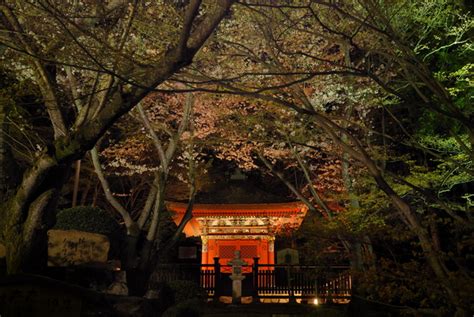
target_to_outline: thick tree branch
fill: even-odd
[[[54,130],[55,139],[67,135],[67,130],[60,104],[57,97],[57,91],[55,81],[48,72],[45,65],[37,57],[32,59],[33,68],[35,71],[41,93]],[[9,34],[16,39],[22,45],[24,49],[30,56],[34,56],[38,55],[38,49],[34,46],[34,42],[27,38],[25,34],[26,34],[17,18],[11,9],[7,6],[3,4],[0,4],[0,10],[7,21],[9,26],[13,32]]]
[[[138,226],[133,220],[128,212],[123,206],[113,195],[111,191],[110,186],[104,174],[100,163],[97,148],[97,146],[90,150],[90,151],[94,169],[100,182],[105,195],[107,200],[121,216],[124,221],[127,230],[127,234],[133,236],[137,236],[139,232],[138,231]]]

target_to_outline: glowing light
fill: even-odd
[[[314,298],[313,303],[315,305],[319,305],[319,302],[317,298]]]

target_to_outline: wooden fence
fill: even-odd
[[[287,298],[291,299],[300,298],[306,299],[317,298],[323,301],[336,300],[348,300],[351,296],[351,277],[347,267],[337,266],[339,267],[297,266],[271,265],[265,264],[266,269],[253,270],[254,287],[254,297],[263,298]]]
[[[352,288],[350,271],[348,266],[325,266],[291,265],[260,264],[255,257],[251,272],[244,274],[245,278],[243,286],[243,295],[250,295],[256,300],[265,298],[294,300],[298,298],[303,299],[309,299],[318,298],[321,302],[347,300],[351,297]],[[219,259],[215,257],[215,263],[207,265],[191,264],[174,264],[160,265],[156,279],[165,282],[175,280],[184,280],[193,281],[201,286],[207,293],[209,297],[219,300],[219,296],[227,296],[231,294],[229,274],[222,273],[224,266],[219,264]]]

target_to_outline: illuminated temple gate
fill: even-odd
[[[184,232],[187,236],[201,236],[202,245],[201,264],[212,264],[214,257],[219,257],[221,265],[225,265],[233,258],[235,250],[240,250],[242,258],[251,265],[254,257],[260,257],[260,263],[271,264],[275,263],[274,241],[276,232],[282,228],[296,229],[300,226],[308,208],[303,204],[298,202],[289,202],[287,203],[243,204],[195,204],[193,210],[193,217],[186,225]],[[174,220],[178,225],[185,213],[187,204],[168,201],[167,206],[169,210],[175,212]]]

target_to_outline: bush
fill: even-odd
[[[80,206],[78,207],[70,208],[59,211],[57,215],[57,221],[54,229],[71,230],[76,230],[106,235],[110,238],[115,238],[121,235],[121,230],[120,226],[112,216],[105,211],[99,208],[87,206]]]
[[[201,301],[206,301],[207,295],[204,290],[203,290],[195,283],[190,281],[184,280],[177,280],[168,282],[169,287],[173,290],[174,298],[174,302],[178,304],[179,303],[184,302],[191,299],[197,299]]]
[[[163,317],[198,317],[202,316],[202,311],[203,309],[201,300],[195,299],[189,299],[191,300],[186,300],[182,302],[178,302],[175,306],[170,307],[169,309],[164,312]]]

